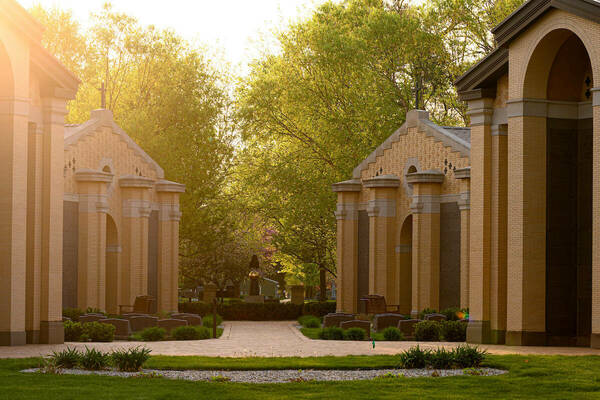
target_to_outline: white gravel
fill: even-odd
[[[212,371],[190,370],[179,371],[171,370],[145,370],[135,373],[121,372],[113,370],[97,371],[92,371],[77,369],[60,370],[62,374],[85,375],[101,375],[133,378],[138,377],[161,377],[169,379],[181,379],[191,381],[227,381],[245,383],[280,383],[310,381],[337,381],[368,380],[384,376],[389,378],[400,377],[412,378],[437,376],[441,377],[467,375],[463,369],[443,370],[421,369],[391,369],[369,370],[265,370],[243,371]],[[485,376],[499,375],[508,372],[502,370],[487,368],[478,368],[478,375]],[[39,368],[23,370],[22,372],[31,373],[39,372]]]

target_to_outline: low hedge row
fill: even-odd
[[[296,320],[303,315],[313,315],[319,317],[335,312],[336,306],[336,302],[311,302],[299,305],[288,303],[235,303],[217,304],[217,313],[222,316],[224,320],[242,320],[257,321],[280,320]],[[204,316],[212,313],[212,304],[201,302],[187,302],[179,304],[179,312],[198,314]]]

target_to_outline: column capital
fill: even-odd
[[[184,184],[179,183],[166,180],[158,180],[155,185],[155,187],[156,191],[160,193],[164,192],[171,193],[184,193],[186,188]]]
[[[467,114],[470,118],[471,122],[470,123],[471,126],[482,125],[488,125],[492,124],[494,111],[493,105],[494,99],[491,97],[483,97],[468,101],[468,109]]]
[[[119,178],[119,186],[123,188],[143,188],[145,189],[154,187],[155,181],[150,178],[132,175],[126,175]]]
[[[364,187],[369,188],[396,188],[400,186],[400,179],[395,175],[380,175],[382,176],[377,176],[373,178],[368,179],[363,182]]]
[[[114,175],[103,171],[94,170],[90,169],[78,169],[74,175],[76,182],[91,182],[108,183],[112,182]]]
[[[358,179],[351,179],[353,180],[349,180],[332,184],[332,191],[337,193],[342,192],[358,192],[362,191],[362,184],[360,180]]]
[[[456,179],[470,179],[470,176],[471,168],[469,165],[469,167],[458,169],[455,172],[454,170],[454,175]]]
[[[406,179],[408,184],[432,183],[436,183],[440,184],[443,183],[445,176],[443,172],[436,170],[429,170],[425,171],[417,172],[407,174]]]
[[[396,201],[392,199],[375,199],[368,202],[367,210],[369,217],[396,217]]]

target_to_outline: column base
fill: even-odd
[[[491,344],[505,344],[506,336],[506,331],[504,330],[491,330],[490,341]]]
[[[18,332],[12,331],[4,332],[0,332],[0,346],[18,346],[26,344],[26,335],[25,331]]]
[[[467,343],[484,344],[491,344],[492,333],[491,335],[490,321],[469,321],[467,328]]]
[[[27,331],[26,332],[26,340],[27,344],[36,344],[40,343],[39,340],[40,333],[39,330],[29,330]]]
[[[546,346],[546,332],[517,331],[507,331],[506,334],[506,345],[513,346]]]
[[[40,330],[39,343],[46,344],[60,344],[64,343],[64,327],[62,321],[40,321]]]
[[[590,346],[591,348],[600,349],[600,333],[592,333],[590,336]]]

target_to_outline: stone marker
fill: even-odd
[[[447,317],[445,315],[437,313],[438,314],[428,314],[425,316],[425,320],[435,321],[437,322],[446,321],[447,319]]]
[[[158,320],[158,327],[164,328],[167,332],[169,334],[171,333],[172,329],[182,326],[187,326],[188,324],[189,323],[185,320],[181,319],[161,319],[163,320]]]
[[[143,316],[135,316],[129,318],[130,326],[132,331],[135,332],[141,331],[149,327],[153,327],[158,326],[158,317],[149,316],[145,315]]]
[[[188,325],[193,326],[202,326],[202,319],[199,315],[186,313],[180,313],[178,314],[173,314],[172,313],[171,318],[187,321]]]
[[[130,321],[126,319],[108,318],[103,320],[97,321],[104,324],[109,324],[115,326],[116,330],[114,335],[115,339],[119,339],[124,340],[128,339],[131,333]]]
[[[105,315],[97,314],[84,314],[79,317],[79,322],[82,323],[96,322],[103,319],[107,319]]]
[[[399,314],[389,313],[385,313],[383,314],[376,314],[373,319],[373,327],[376,332],[380,332],[388,327],[398,327],[398,322],[405,319],[404,315]]]
[[[414,339],[415,335],[415,325],[420,322],[421,322],[421,320],[415,319],[411,319],[407,320],[403,320],[399,321],[397,326],[403,334],[404,338],[407,339]]]
[[[347,321],[351,321],[355,319],[355,314],[339,313],[331,313],[324,316],[323,323],[323,328],[332,327],[340,327],[340,323]]]
[[[369,321],[361,320],[352,320],[350,321],[345,321],[340,324],[340,327],[345,330],[347,329],[354,328],[360,328],[364,330],[366,335],[366,339],[370,339],[371,324]]]

